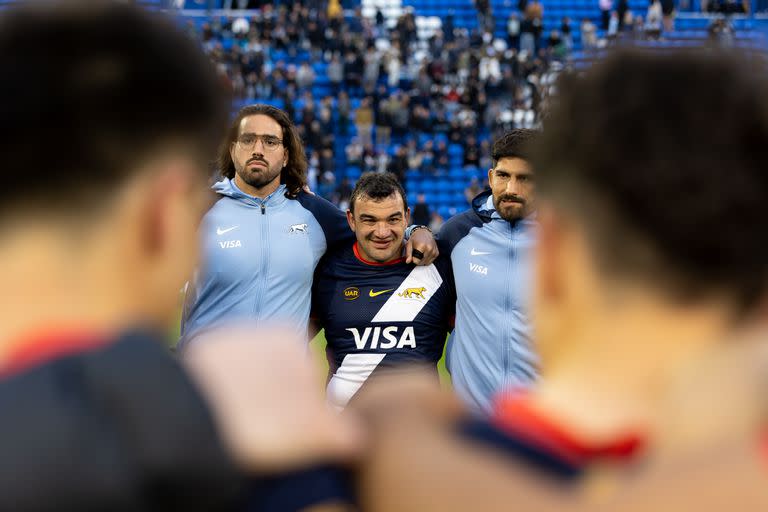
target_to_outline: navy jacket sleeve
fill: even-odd
[[[471,209],[457,215],[446,221],[440,230],[437,237],[437,242],[440,254],[449,258],[456,244],[469,233],[470,229],[483,225],[483,220]]]
[[[156,340],[133,333],[99,351],[62,358],[0,382],[0,511],[93,511],[228,510],[239,500],[240,476],[225,452],[203,400],[181,368]]]
[[[301,191],[297,198],[301,205],[311,212],[322,228],[326,239],[327,249],[331,248],[350,245],[354,242],[355,237],[348,224],[345,213],[324,198]]]

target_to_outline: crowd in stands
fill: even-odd
[[[483,1],[476,2],[483,29],[471,32],[454,26],[450,15],[428,38],[419,39],[414,11],[407,7],[394,25],[388,24],[380,10],[371,19],[363,16],[359,7],[346,18],[336,2],[301,1],[286,5],[263,5],[254,16],[211,17],[201,24],[189,23],[194,36],[202,39],[204,47],[241,102],[277,101],[296,122],[308,150],[311,187],[343,206],[351,189],[351,181],[343,179],[349,166],[367,170],[391,170],[403,179],[408,171],[440,176],[458,162],[449,157],[449,147],[461,145],[461,166],[473,170],[489,168],[490,143],[497,134],[519,127],[532,127],[538,124],[538,115],[570,44],[570,20],[564,20],[564,29],[543,38],[541,32],[542,7],[540,1],[521,2],[523,12],[516,30],[511,22],[508,41],[495,37],[490,29],[494,22]],[[467,173],[467,185],[477,174]]]

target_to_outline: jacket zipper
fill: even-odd
[[[514,235],[511,223],[507,226],[509,230],[507,267],[505,287],[505,303],[504,316],[506,320],[504,328],[502,332],[502,339],[504,367],[504,372],[502,378],[502,388],[507,388],[509,384],[512,361],[511,362],[512,355],[511,330],[510,326],[511,322],[511,294],[510,292],[512,284],[513,261],[515,257],[514,244]]]
[[[254,305],[254,316],[258,322],[260,318],[259,312],[262,311],[261,303],[267,281],[268,253],[268,221],[265,216],[266,212],[266,206],[263,201],[259,203],[262,216],[262,221],[260,222],[261,246],[261,252],[260,267],[258,273],[258,284],[256,289]]]

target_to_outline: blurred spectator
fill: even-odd
[[[483,190],[477,177],[473,176],[471,179],[469,186],[465,188],[464,193],[467,203],[471,204],[472,200]]]
[[[303,62],[296,73],[296,84],[300,90],[305,90],[311,88],[315,80],[315,73],[313,69],[308,62]]]
[[[417,147],[415,140],[412,139],[408,141],[407,149],[408,167],[410,169],[421,169],[422,162],[423,158],[423,154]]]
[[[434,162],[435,168],[439,171],[447,171],[449,168],[449,160],[447,144],[444,140],[438,140],[434,150]]]
[[[380,62],[380,57],[374,46],[370,45],[367,49],[363,60],[364,64],[363,79],[364,87],[371,88],[375,86],[379,78]]]
[[[507,27],[508,43],[510,47],[515,49],[519,49],[521,28],[519,17],[515,12],[511,13],[507,23]]]
[[[328,3],[326,12],[329,19],[338,18],[343,15],[343,10],[339,0],[329,0]]]
[[[674,29],[675,4],[675,0],[662,0],[661,3],[662,14],[663,24],[664,31],[669,32],[673,31]]]
[[[338,186],[335,193],[336,204],[341,210],[346,211],[349,205],[349,202],[352,194],[353,188],[348,178],[345,177]]]
[[[341,135],[347,135],[352,111],[350,99],[346,91],[341,91],[338,96],[336,109],[338,114],[338,121],[339,131]]]
[[[618,15],[618,19],[619,23],[618,30],[620,31],[624,30],[625,26],[624,24],[626,17],[627,13],[629,10],[629,4],[628,0],[618,0],[616,11]]]
[[[534,4],[529,4],[528,11],[521,25],[520,51],[524,52],[528,55],[535,55],[538,47],[540,34],[542,29],[542,20],[532,15],[530,11],[536,11],[533,7]]]
[[[618,35],[620,22],[619,24],[619,17],[617,11],[612,11],[610,14],[610,18],[607,32],[605,36],[609,39],[615,39]]]
[[[539,0],[533,0],[528,2],[524,12],[527,18],[541,21],[543,18],[543,6]]]
[[[428,139],[423,145],[420,152],[422,156],[421,165],[421,171],[424,173],[433,173],[435,170],[435,163],[434,144],[432,140]]]
[[[570,51],[573,47],[573,43],[572,28],[571,21],[569,17],[563,17],[561,22],[560,31],[562,37],[568,51]]]
[[[426,197],[424,193],[419,193],[417,197],[417,203],[413,206],[411,214],[411,220],[412,224],[425,225],[429,225],[431,218],[430,208],[426,201]]]
[[[403,136],[407,132],[410,115],[409,108],[409,97],[401,93],[399,93],[390,100],[390,111],[393,133],[397,136]]]
[[[320,153],[319,166],[319,170],[322,175],[329,173],[335,173],[335,161],[332,149],[328,148],[323,148]]]
[[[248,20],[245,16],[240,16],[232,23],[231,30],[234,35],[247,35],[250,29],[250,25]]]
[[[478,26],[483,30],[493,29],[494,23],[492,13],[490,0],[474,0],[477,11],[478,22]]]
[[[551,53],[554,58],[561,59],[565,57],[566,51],[566,47],[565,43],[558,30],[553,29],[550,34],[547,40],[547,44],[549,49]]]
[[[407,147],[403,146],[398,146],[389,166],[389,170],[396,175],[401,183],[405,183],[405,175],[409,168]]]
[[[318,190],[319,166],[319,155],[318,151],[312,150],[309,155],[308,161],[307,180],[310,190]]]
[[[353,137],[350,142],[345,149],[346,156],[348,165],[356,165],[360,166],[363,160],[364,146],[360,142],[359,137]]]
[[[374,118],[373,120],[374,114],[371,104],[371,97],[364,97],[355,113],[355,124],[358,136],[363,145],[368,145],[372,143],[371,134]]]
[[[597,28],[592,21],[585,17],[581,25],[581,30],[582,44],[585,49],[593,49],[597,48]]]
[[[483,139],[480,144],[480,153],[479,168],[483,170],[489,170],[492,166],[492,160],[491,156],[492,154],[491,147],[490,143],[488,139]]]
[[[662,7],[659,0],[652,0],[647,11],[645,29],[646,35],[651,38],[657,38],[660,36],[662,28]]]
[[[344,66],[338,56],[334,54],[327,66],[326,71],[327,76],[332,86],[334,94],[338,94],[339,91],[344,78]]]
[[[433,211],[431,215],[430,221],[428,225],[431,230],[435,233],[438,233],[444,222],[443,218],[437,211]]]
[[[632,37],[637,40],[642,40],[645,36],[645,24],[644,20],[642,16],[639,15],[633,18],[633,30]]]
[[[464,167],[478,167],[480,163],[480,148],[475,137],[473,136],[469,136],[466,141],[464,145],[464,149],[463,164]]]
[[[727,18],[715,18],[708,28],[708,43],[713,46],[730,47],[733,45],[734,39],[734,30],[732,25]]]
[[[385,86],[382,86],[383,89],[379,95],[380,96],[377,103],[377,109],[375,114],[376,134],[376,142],[377,146],[385,147],[389,146],[391,138],[392,111],[393,99],[387,94]]]
[[[321,173],[319,182],[318,187],[318,194],[324,197],[332,198],[334,190],[335,192],[336,177],[332,170],[331,170]]]
[[[599,0],[599,7],[601,14],[601,28],[606,31],[607,31],[609,27],[610,15],[613,9],[613,0]]]

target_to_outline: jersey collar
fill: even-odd
[[[382,263],[369,261],[364,258],[359,251],[358,242],[355,242],[353,246],[353,252],[356,258],[361,262],[367,265],[374,266],[388,266],[397,264],[405,262],[405,258],[401,257],[390,260]]]
[[[591,462],[598,460],[628,461],[637,456],[646,445],[646,438],[638,431],[628,431],[609,440],[599,443],[592,443],[580,438],[566,425],[559,423],[535,408],[529,397],[524,393],[503,393],[495,399],[491,421],[496,427],[561,459],[577,467],[582,467]]]

